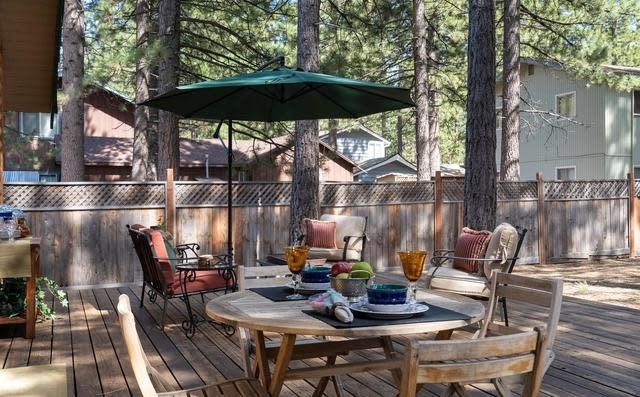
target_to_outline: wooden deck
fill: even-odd
[[[29,340],[9,335],[11,327],[0,330],[0,367],[6,368],[54,363],[64,363],[73,368],[73,395],[81,397],[92,396],[140,396],[123,345],[115,310],[118,294],[124,293],[130,296],[141,335],[143,346],[155,366],[178,387],[189,387],[233,377],[241,376],[236,336],[229,337],[213,324],[202,323],[191,341],[186,338],[179,324],[183,318],[183,302],[172,299],[168,309],[169,323],[164,334],[158,328],[161,306],[146,302],[144,308],[138,308],[140,290],[138,286],[116,288],[69,290],[70,305],[68,309],[56,306],[57,319],[37,324],[35,339]],[[565,297],[555,348],[556,358],[544,379],[542,388],[544,396],[637,396],[640,389],[640,311],[617,306],[601,304]],[[344,386],[348,396],[391,396],[397,391],[388,372],[362,374],[343,378]],[[304,381],[286,382],[282,396],[310,396],[314,384]],[[509,305],[510,322],[517,324],[536,318],[534,309]],[[442,389],[438,386],[430,386],[420,392],[419,396],[432,396]],[[474,389],[472,395],[493,395],[489,386],[485,389]],[[352,354],[346,360],[364,360],[367,356]],[[198,299],[192,299],[197,310],[202,310],[203,306]],[[330,385],[326,395],[335,395]],[[401,350],[402,338],[397,341]],[[453,334],[462,336],[464,331]]]

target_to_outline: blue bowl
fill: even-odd
[[[407,289],[406,285],[392,284],[374,284],[367,287],[367,292],[368,302],[372,304],[402,304],[406,303]]]
[[[307,283],[330,283],[330,275],[331,269],[327,267],[321,266],[313,266],[311,267],[305,267],[301,273],[302,275],[302,282]]]

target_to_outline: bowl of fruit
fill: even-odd
[[[331,270],[330,282],[333,289],[341,294],[350,301],[357,301],[367,294],[367,287],[374,278],[374,273],[369,263],[365,262],[357,262],[352,264],[347,262],[337,262],[332,265]]]

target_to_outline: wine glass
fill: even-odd
[[[408,303],[412,304],[416,303],[416,295],[417,289],[416,282],[422,274],[423,268],[427,253],[424,251],[412,250],[414,251],[399,251],[397,252],[400,258],[405,278],[409,281],[408,290],[409,290]]]
[[[298,293],[299,280],[300,274],[306,263],[307,255],[309,248],[306,246],[289,246],[291,247],[286,247],[284,251],[288,267],[293,275],[294,290],[292,294],[287,296],[287,299],[293,300],[304,299],[304,296]]]

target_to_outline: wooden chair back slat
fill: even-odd
[[[441,340],[412,340],[405,353],[400,393],[401,397],[415,396],[417,384],[430,383],[443,383],[450,384],[449,388],[461,395],[466,395],[463,384],[479,382],[502,377],[522,374],[526,374],[526,384],[522,396],[536,396],[539,392],[543,371],[540,363],[547,344],[546,330],[543,326],[531,331],[508,335],[480,339],[445,341]]]

